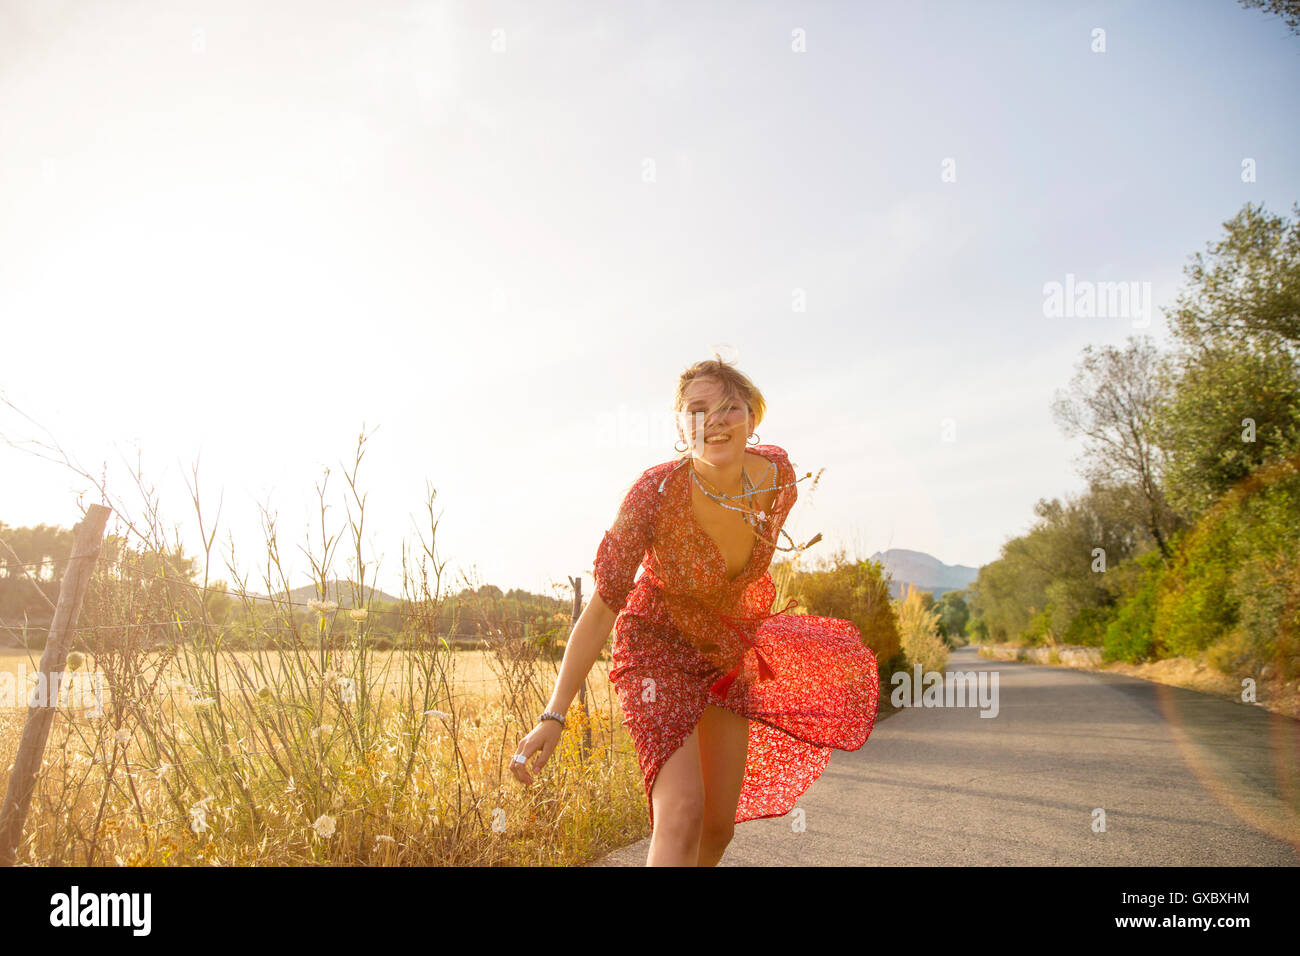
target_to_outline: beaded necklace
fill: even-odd
[[[726,502],[746,497],[753,505],[753,497],[760,489],[754,488],[742,466],[742,492],[732,495],[711,491],[701,482],[708,482],[698,474],[692,465],[689,470],[696,484],[704,494],[725,508],[740,512],[751,532],[761,540],[772,545],[775,550],[782,552],[803,551],[821,539],[820,531],[802,545],[797,545],[784,528],[779,528],[779,535],[789,542],[789,547],[781,547],[779,543],[770,540],[755,530],[757,523],[767,523],[769,516],[766,511],[757,511],[752,508],[738,508]],[[687,455],[662,479],[658,491],[663,493],[668,477],[684,464],[693,463],[693,456]],[[812,477],[813,473],[809,472],[792,482],[775,486],[772,490],[777,491]],[[775,463],[769,460],[769,471],[775,468]]]
[[[720,492],[714,493],[710,488],[717,489],[698,472],[692,463],[691,471],[696,483],[706,495],[724,507],[741,513],[746,524],[755,527],[762,522],[766,522],[768,516],[765,511],[754,510],[754,497],[759,489],[754,486],[743,466],[741,475],[742,491],[735,495],[728,495]],[[747,508],[738,508],[726,503],[726,501],[739,499],[744,497],[751,507]],[[769,472],[775,468],[775,463],[769,461]],[[767,473],[766,471],[760,484],[766,481]],[[705,488],[703,484],[708,484],[709,488]]]

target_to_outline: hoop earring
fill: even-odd
[[[751,442],[747,439],[747,445],[755,445],[759,443],[758,438],[758,434],[755,432],[748,436],[755,439],[755,441]]]
[[[684,438],[679,438],[674,444],[674,449],[679,453],[685,452],[690,445],[686,445]],[[684,447],[680,448],[677,447],[678,443],[684,444]]]

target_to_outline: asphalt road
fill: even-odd
[[[998,714],[982,718],[978,707],[908,707],[880,722],[859,752],[834,752],[826,771],[786,817],[741,823],[720,865],[1004,865],[1144,865],[1227,866],[1300,864],[1300,722],[1251,705],[1124,676],[979,658],[973,647],[954,652],[947,670],[998,672]],[[645,865],[648,838],[605,857],[593,865]],[[1099,810],[1104,812],[1105,832],[1094,832]],[[882,675],[882,694],[894,689]]]

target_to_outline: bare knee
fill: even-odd
[[[721,850],[725,848],[730,843],[734,836],[734,818],[724,820],[716,819],[703,821],[701,831],[701,845]]]
[[[699,842],[706,807],[704,783],[701,771],[698,738],[698,731],[693,730],[680,747],[665,761],[651,787],[651,800],[654,811],[654,830],[658,839],[667,838],[681,847],[688,848]]]
[[[687,791],[688,792],[666,793],[655,801],[655,814],[654,829],[658,834],[689,843],[700,839],[703,830],[705,805],[703,792]]]

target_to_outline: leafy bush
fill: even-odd
[[[797,570],[789,561],[774,565],[773,576],[807,613],[844,619],[853,623],[876,656],[880,673],[889,673],[901,658],[900,637],[884,567],[878,562],[850,560],[841,549],[823,566],[808,570]],[[780,595],[777,604],[785,598]]]
[[[1237,609],[1230,590],[1234,570],[1241,563],[1231,521],[1216,521],[1210,518],[1202,522],[1185,537],[1177,553],[1174,566],[1165,576],[1165,583],[1158,598],[1152,636],[1157,656],[1194,656],[1236,626]]]
[[[1023,643],[1029,646],[1036,646],[1048,643],[1052,635],[1051,623],[1054,607],[1050,602],[1044,609],[1031,617],[1025,630],[1021,632],[1020,638]]]
[[[1165,565],[1158,550],[1154,549],[1115,572],[1122,574],[1128,571],[1127,577],[1136,583],[1136,589],[1123,600],[1105,629],[1102,644],[1104,661],[1122,660],[1132,663],[1150,659],[1154,652],[1153,636],[1157,602]]]
[[[1300,551],[1300,477],[1293,457],[1260,470],[1223,497],[1184,539],[1157,605],[1153,633],[1158,654],[1193,656],[1240,630],[1250,658],[1258,664],[1278,660],[1294,673],[1300,587],[1297,583],[1296,556]]]
[[[1112,605],[1104,607],[1081,607],[1068,625],[1064,633],[1064,643],[1090,646],[1102,646],[1107,628],[1115,618],[1116,610]]]

